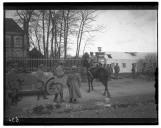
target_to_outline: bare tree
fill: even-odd
[[[44,55],[47,59],[49,57],[49,53],[50,49],[49,49],[51,38],[51,36],[50,38],[52,32],[51,27],[51,22],[50,13],[52,12],[45,10],[36,10],[37,15],[35,16],[34,17],[35,20],[32,24],[32,28],[30,32],[32,33],[32,37],[35,41],[35,44],[37,44],[37,49],[44,54]]]
[[[157,55],[153,53],[154,54],[147,54],[144,59],[142,59],[138,60],[137,64],[137,68],[138,72],[147,73],[145,74],[150,74],[154,73],[157,66]]]
[[[78,32],[77,37],[77,46],[76,53],[76,57],[78,57],[80,53],[80,48],[82,40],[82,38],[85,33],[89,33],[97,31],[102,31],[100,30],[104,27],[100,26],[97,26],[93,28],[91,24],[91,23],[95,21],[96,16],[97,16],[95,12],[97,11],[94,10],[82,10],[79,12],[80,16],[80,23]]]
[[[96,11],[90,10],[34,10],[33,14],[33,10],[29,10],[29,12],[23,13],[22,9],[21,11],[17,11],[17,13],[23,20],[25,24],[29,23],[27,24],[28,28],[27,32],[28,34],[30,29],[30,38],[31,44],[44,54],[44,56],[48,58],[49,57],[59,58],[63,55],[66,59],[68,52],[69,47],[70,49],[71,39],[73,42],[73,38],[76,39],[77,48],[76,51],[76,56],[78,57],[80,53],[80,49],[82,45],[82,40],[84,40],[83,37],[87,38],[90,33],[101,30],[100,29],[100,27],[94,27],[92,26],[92,22],[94,22],[96,17],[95,12]],[[89,41],[85,41],[87,42],[84,45],[84,51]],[[29,25],[30,21],[32,26],[29,30]],[[25,26],[23,27],[27,29],[26,25],[23,25]],[[24,15],[27,13],[27,17]],[[31,20],[31,16],[32,18],[32,23]],[[22,14],[19,13],[21,12]]]
[[[19,21],[22,25],[23,23],[23,29],[26,36],[27,47],[27,51],[29,51],[30,44],[29,43],[29,24],[34,13],[34,10],[16,10],[17,15],[18,15],[20,20]]]
[[[49,51],[49,41],[50,27],[51,22],[50,15],[51,11],[47,11],[49,12],[47,26],[47,35],[46,48],[46,53],[48,59]]]
[[[83,56],[87,45],[91,44],[89,42],[93,41],[94,36],[92,36],[90,35],[86,40],[86,41],[83,48]]]

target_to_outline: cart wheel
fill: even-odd
[[[58,94],[62,86],[62,84],[57,82],[56,83],[53,77],[52,79],[50,79],[46,82],[46,86],[44,87],[46,87],[46,91],[49,95],[53,95]]]

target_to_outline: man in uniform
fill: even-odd
[[[41,84],[40,88],[38,89],[40,89],[44,99],[48,99],[46,96],[45,89],[45,85],[44,84],[46,80],[45,78],[44,71],[44,66],[45,65],[41,64],[40,65],[38,68],[36,75],[38,83]],[[40,98],[40,94],[37,95],[37,100],[41,99]]]
[[[61,83],[59,87],[59,90],[61,90],[60,95],[61,93],[61,101],[63,102],[64,101],[63,98],[63,93],[64,83],[64,79],[63,78],[65,73],[64,70],[63,66],[63,62],[62,60],[56,68],[56,75],[57,77],[55,79],[56,82]]]
[[[91,53],[90,51],[90,55],[89,62],[91,67],[95,66],[94,65],[94,62],[95,58],[92,51]]]
[[[114,68],[115,72],[115,76],[117,80],[119,76],[118,76],[120,71],[120,67],[119,66],[117,62]]]
[[[64,76],[64,75],[63,62],[59,62],[61,63],[57,66],[56,71],[57,78],[58,76],[59,78]]]
[[[8,100],[8,98],[12,98],[11,99],[12,104],[16,104],[18,101],[18,95],[17,95],[20,88],[20,86],[19,79],[20,81],[18,74],[17,75],[17,70],[14,68],[12,68],[6,75],[6,95],[7,99],[5,100]]]
[[[69,76],[68,74],[67,83],[67,84],[69,92],[69,102],[74,103],[76,103],[78,98],[81,98],[81,93],[80,89],[81,83],[80,77],[78,73],[76,73],[76,70],[74,66],[72,68],[72,72]]]
[[[134,79],[135,77],[136,68],[135,64],[132,64],[132,75]]]

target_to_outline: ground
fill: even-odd
[[[109,83],[109,90],[111,94],[111,98],[110,102],[112,106],[110,107],[105,107],[105,96],[103,96],[104,88],[104,87],[100,82],[96,81],[94,81],[94,91],[93,91],[89,93],[87,92],[88,88],[87,82],[83,82],[81,88],[82,98],[79,99],[79,103],[75,104],[71,104],[67,101],[69,101],[68,96],[68,91],[66,87],[64,87],[64,98],[65,102],[64,102],[57,107],[55,107],[51,110],[43,113],[34,113],[32,109],[36,106],[43,105],[43,106],[50,105],[55,105],[55,103],[53,103],[53,96],[48,96],[48,99],[40,99],[38,102],[36,96],[32,96],[24,97],[22,99],[17,105],[11,106],[9,110],[8,109],[5,113],[6,117],[14,117],[16,116],[26,118],[39,118],[37,117],[46,118],[157,118],[157,113],[155,108],[154,95],[154,81],[149,81],[140,79],[122,78],[124,79],[115,80],[111,80]]]

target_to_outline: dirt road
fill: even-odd
[[[65,102],[61,104],[61,107],[53,110],[48,113],[44,114],[33,114],[31,110],[34,106],[39,105],[53,104],[53,97],[49,95],[47,100],[41,99],[37,102],[37,98],[33,96],[31,97],[25,97],[15,106],[11,106],[10,110],[6,111],[6,116],[32,117],[33,118],[41,117],[46,118],[50,117],[51,118],[86,118],[156,118],[157,114],[155,109],[154,98],[154,82],[152,81],[148,81],[137,79],[121,79],[119,80],[113,80],[109,82],[109,88],[112,98],[111,97],[111,102],[112,106],[107,108],[103,105],[105,97],[102,95],[104,91],[104,86],[99,82],[95,81],[94,84],[94,91],[93,91],[89,93],[87,92],[88,88],[87,83],[82,83],[81,89],[82,97],[83,98],[79,99],[79,103],[77,104],[69,104],[68,101],[68,91],[66,87],[64,90],[64,98]]]

